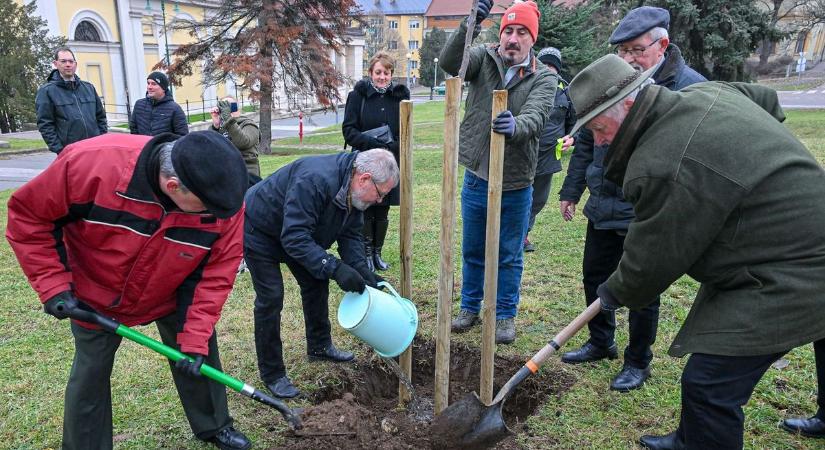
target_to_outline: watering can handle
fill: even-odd
[[[401,297],[393,287],[391,284],[385,281],[382,281],[377,283],[378,286],[382,286],[387,288],[390,292],[396,299],[400,299]]]
[[[413,317],[412,321],[417,323],[417,313],[414,306],[411,302],[405,301],[389,283],[385,281],[381,281],[376,285],[386,287],[394,297],[396,301],[400,303],[404,308],[411,312]]]

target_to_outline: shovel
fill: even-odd
[[[489,406],[485,406],[475,392],[468,394],[448,407],[434,420],[431,430],[432,436],[440,436],[438,447],[449,448],[482,448],[491,447],[512,433],[504,421],[502,413],[503,404],[512,394],[516,387],[532,374],[536,373],[541,365],[584,326],[601,311],[601,299],[596,299],[587,309],[580,314],[537,353],[514,375],[506,383],[500,390]]]
[[[121,336],[157,352],[174,362],[183,359],[193,360],[185,354],[120,323],[110,318],[105,317],[90,309],[87,305],[79,303],[78,307],[70,307],[61,301],[57,308],[73,319],[97,325],[107,331]],[[302,425],[299,416],[284,403],[267,395],[251,386],[216,369],[206,364],[201,364],[200,373],[208,378],[234,390],[242,394],[279,411],[292,429],[301,429]]]

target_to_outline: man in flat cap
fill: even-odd
[[[202,363],[221,369],[215,325],[230,294],[242,254],[243,198],[247,185],[245,163],[231,143],[218,133],[205,130],[182,137],[169,133],[150,138],[146,136],[107,134],[68,145],[45,171],[13,193],[8,203],[7,238],[23,270],[48,313],[62,320],[73,307],[88,307],[129,327],[155,322],[163,342],[192,357],[170,365],[174,382],[191,428],[197,438],[212,443],[222,449],[247,449],[252,445],[243,434],[235,430],[228,410],[225,387],[200,375]],[[75,354],[65,393],[62,449],[109,449],[113,448],[110,376],[121,337],[87,323],[71,320]]]
[[[532,189],[538,155],[539,139],[552,109],[558,82],[557,78],[538,61],[532,50],[537,37],[540,13],[535,2],[517,2],[503,13],[501,20],[499,44],[470,47],[465,79],[470,85],[465,115],[460,128],[459,163],[466,168],[461,194],[463,231],[462,236],[462,269],[463,277],[460,312],[451,324],[453,332],[463,332],[480,322],[479,313],[484,293],[485,241],[489,164],[490,128],[505,138],[496,312],[496,343],[510,344],[516,339],[515,320],[520,299],[519,294],[523,265],[523,245],[530,213]],[[464,51],[465,34],[471,31],[475,37],[480,31],[480,25],[468,32],[465,20],[451,37],[439,56],[439,63],[446,72],[455,75],[459,72]],[[506,89],[508,93],[508,108],[491,121],[493,90]],[[493,0],[479,0],[476,23],[481,24],[489,12]]]
[[[701,283],[688,315],[668,352],[677,358],[691,353],[681,376],[682,409],[678,430],[664,436],[642,436],[641,445],[653,449],[731,449],[743,447],[743,410],[757,382],[774,361],[797,346],[825,339],[825,227],[825,170],[781,122],[785,120],[775,91],[756,84],[705,82],[677,91],[649,84],[655,68],[640,73],[616,55],[606,55],[587,67],[571,81],[570,94],[577,113],[576,129],[584,126],[592,131],[596,144],[610,145],[605,160],[605,177],[621,186],[636,215],[629,227],[617,269],[596,289],[604,310],[644,308],[685,273]]]
[[[284,282],[280,266],[284,263],[299,284],[306,332],[307,355],[310,360],[345,362],[354,359],[353,353],[339,349],[333,344],[329,319],[329,280],[334,280],[343,291],[363,292],[366,286],[375,287],[383,279],[368,268],[362,238],[364,219],[363,211],[383,200],[399,183],[399,169],[392,153],[384,149],[373,149],[368,151],[306,157],[290,163],[250,188],[246,196],[244,255],[252,280],[256,295],[254,308],[255,340],[260,376],[274,396],[281,398],[293,398],[300,393],[287,375],[283,355],[281,333],[281,313],[284,303]],[[340,259],[327,252],[336,242]]]
[[[586,128],[576,137],[576,151],[572,154],[560,196],[560,209],[564,220],[570,220],[586,186],[591,193],[583,211],[588,220],[583,260],[583,279],[586,304],[592,303],[597,296],[596,289],[615,269],[622,254],[623,243],[634,214],[632,206],[626,201],[620,187],[604,178],[604,157],[608,150],[606,145],[594,144],[592,134]],[[666,9],[644,6],[629,11],[611,35],[610,42],[616,45],[616,54],[637,70],[644,71],[652,70],[655,84],[677,91],[694,83],[706,81],[704,77],[685,65],[678,47],[668,40],[669,13]],[[610,389],[625,392],[641,387],[650,374],[650,366],[653,356],[651,348],[656,339],[659,311],[658,297],[645,308],[629,312],[629,340],[624,352],[623,368],[610,383]],[[598,360],[604,358],[617,359],[618,353],[615,338],[615,316],[611,313],[602,313],[588,324],[590,338],[581,348],[564,354],[561,361],[573,364]]]

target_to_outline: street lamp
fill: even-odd
[[[166,25],[166,19],[165,0],[160,0],[163,24],[163,30],[165,49],[165,56],[167,68],[171,63],[168,46],[168,39]],[[145,9],[148,11],[152,10],[150,0],[147,0]],[[176,13],[180,11],[179,5],[175,2],[174,6],[174,10]],[[173,88],[170,83],[169,89],[170,93],[173,95]]]
[[[410,87],[411,89],[410,83],[410,79],[411,63],[410,59],[412,55],[409,51],[408,53],[406,53],[407,64],[406,79],[406,84],[409,90]]]
[[[434,75],[430,96],[430,100],[433,100],[433,95],[435,86],[437,86],[437,64],[439,60],[436,56],[433,60],[434,66]]]

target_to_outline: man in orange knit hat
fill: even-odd
[[[505,11],[501,19],[500,42],[494,45],[467,48],[469,61],[464,79],[471,85],[466,103],[466,113],[460,128],[459,162],[466,168],[461,196],[463,229],[462,248],[463,277],[460,313],[451,325],[454,332],[466,331],[479,322],[479,313],[483,296],[485,241],[489,163],[490,129],[505,137],[499,249],[498,282],[496,300],[496,343],[508,344],[516,338],[515,326],[523,264],[523,242],[527,231],[532,199],[532,187],[538,155],[539,139],[553,106],[558,80],[543,64],[538,62],[532,50],[538,33],[540,14],[535,2],[516,3]],[[465,21],[451,37],[439,56],[439,63],[444,70],[453,75],[457,74],[462,60],[467,26]],[[492,120],[492,91],[505,88],[508,92],[508,108]],[[480,32],[482,23],[489,13],[493,0],[479,0],[474,37]]]

